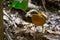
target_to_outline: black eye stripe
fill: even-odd
[[[38,13],[33,11],[33,12],[30,13],[32,14],[38,14]]]

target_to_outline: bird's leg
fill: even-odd
[[[42,26],[42,33],[46,32],[45,31],[44,26]]]

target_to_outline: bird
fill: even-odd
[[[31,24],[32,23],[38,26],[39,25],[43,26],[42,25],[46,22],[47,15],[45,15],[43,11],[38,11],[34,9],[30,10],[29,13],[28,11],[26,15],[27,21],[29,16],[31,18],[28,20],[31,20]]]

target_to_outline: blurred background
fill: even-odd
[[[3,11],[2,9],[3,13],[3,18],[4,32],[4,40],[60,40],[60,0],[2,0],[3,4],[2,3],[3,7]]]

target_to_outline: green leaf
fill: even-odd
[[[22,4],[22,7],[25,11],[28,7],[28,1],[27,0],[23,0],[21,4]]]
[[[23,0],[22,2],[16,1],[15,1],[10,5],[11,9],[13,7],[17,9],[20,9],[24,11],[28,8],[28,0]]]

